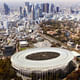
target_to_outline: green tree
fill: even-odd
[[[15,70],[12,68],[11,63],[9,59],[3,59],[5,60],[0,60],[0,80],[11,80],[13,77],[15,80],[21,80],[20,77],[17,77],[16,74]],[[20,79],[18,79],[18,78],[19,78]]]

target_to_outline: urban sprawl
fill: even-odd
[[[0,15],[0,59],[4,59],[9,58],[15,53],[26,49],[34,48],[51,47],[57,47],[67,49],[71,51],[77,52],[80,53],[80,8],[78,7],[71,7],[67,8],[58,6],[52,3],[37,3],[25,2],[25,4],[24,6],[20,6],[19,9],[16,9],[10,8],[8,4],[6,3],[3,4],[3,6],[5,7],[1,8]],[[18,79],[13,79],[16,80]]]

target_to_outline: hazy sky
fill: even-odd
[[[65,2],[70,3],[73,2],[71,3],[80,2],[80,0],[0,0],[0,2],[23,2],[27,1],[32,2]]]
[[[72,5],[75,5],[77,3],[77,5],[79,4],[80,5],[79,3],[80,3],[80,0],[0,0],[0,7],[3,6],[3,4],[1,4],[5,2],[8,3],[8,4],[11,7],[13,6],[13,7],[15,6],[16,8],[17,6],[19,7],[19,6],[23,6],[25,1],[28,1],[28,2],[38,2],[41,3],[41,2],[50,2],[56,4],[56,5],[59,5],[60,4],[60,6],[72,6]],[[78,2],[78,3],[77,3]]]

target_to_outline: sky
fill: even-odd
[[[40,3],[43,2],[41,3],[45,2],[49,2],[50,4],[50,2],[55,4],[58,5],[60,4],[62,6],[71,6],[77,4],[79,4],[80,2],[80,0],[0,0],[0,7],[4,5],[3,4],[4,2],[9,3],[7,4],[11,7],[15,7],[13,6],[17,7],[22,6],[25,4],[23,3],[27,1],[28,2],[38,2]]]
[[[67,3],[65,2],[70,3],[80,2],[80,0],[0,0],[0,2],[23,2],[27,1],[32,2],[64,2]]]

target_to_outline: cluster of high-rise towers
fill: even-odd
[[[60,7],[60,5],[58,6],[57,5],[54,5],[54,3],[32,3],[32,2],[25,2],[25,6],[21,6],[19,7],[19,12],[18,13],[20,13],[18,14],[19,15],[20,19],[24,18],[25,17],[26,19],[28,19],[28,20],[37,20],[38,21],[39,19],[44,18],[46,19],[45,16],[49,17],[47,15],[49,14],[49,16],[51,18],[53,17],[53,15],[55,15],[56,13],[60,13],[60,14],[58,14],[59,16],[60,14],[65,14],[65,13],[68,13],[68,14],[77,14],[80,13],[80,11],[79,10],[76,10],[71,7],[68,9]],[[9,15],[11,11],[14,11],[10,9],[10,7],[6,3],[4,3],[4,13],[5,15]],[[51,17],[52,16],[52,17]]]
[[[10,13],[10,9],[8,5],[5,3],[4,4],[4,14],[7,15]]]
[[[45,14],[52,13],[60,12],[60,8],[59,7],[55,7],[53,3],[35,3],[25,2],[25,7],[23,8],[24,7],[20,7],[20,18],[26,17],[33,20],[40,19],[38,18],[44,17]]]

